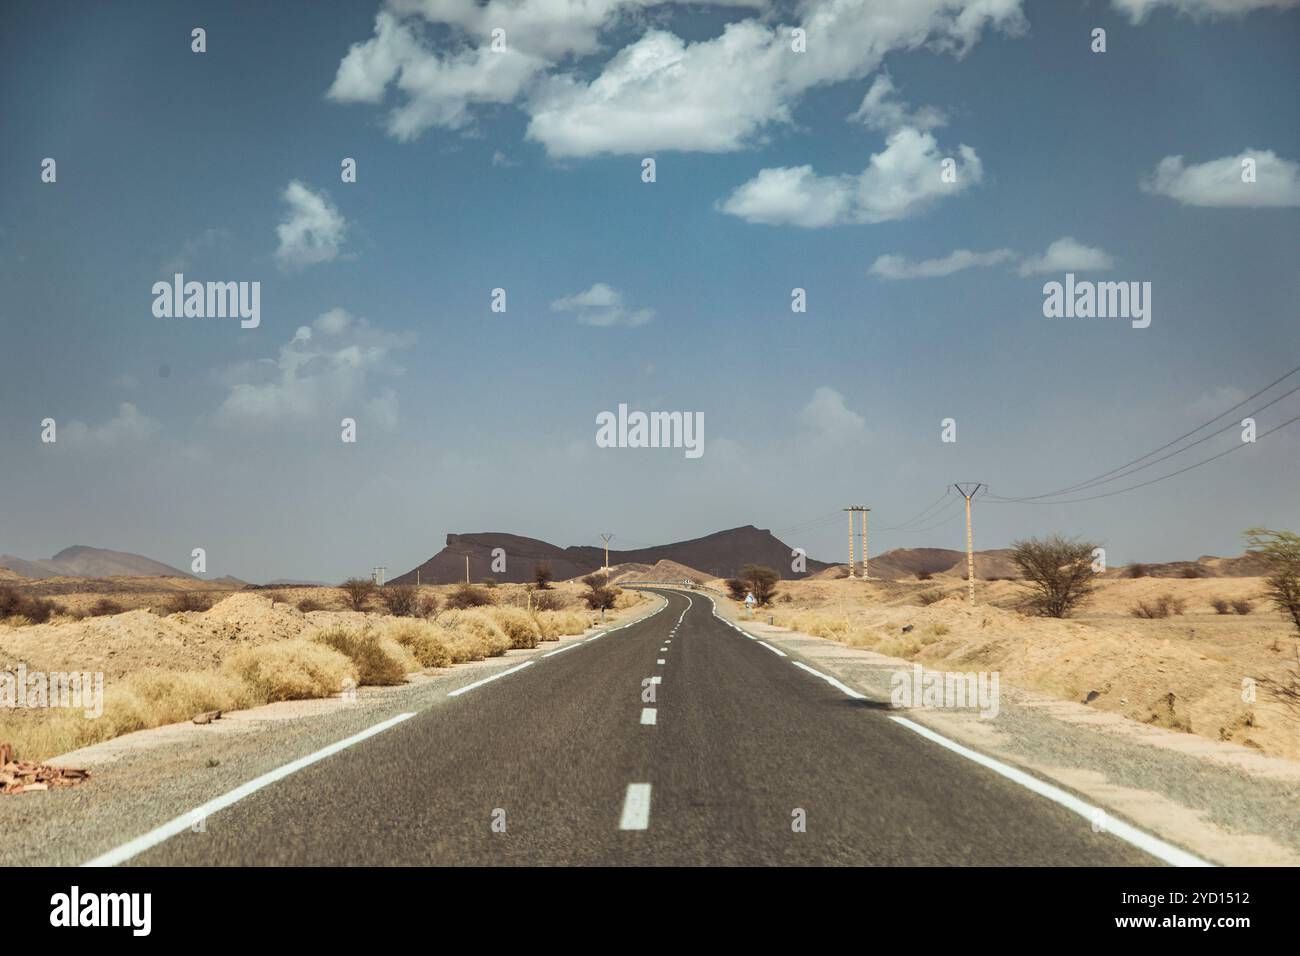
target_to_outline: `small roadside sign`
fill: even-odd
[[[753,607],[757,603],[755,598],[752,592],[748,592],[744,601],[747,607]]]

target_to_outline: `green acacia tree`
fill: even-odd
[[[1266,592],[1275,605],[1290,617],[1296,628],[1300,632],[1300,535],[1292,532],[1255,527],[1245,531],[1249,551],[1264,558],[1269,565],[1269,572],[1265,579]]]

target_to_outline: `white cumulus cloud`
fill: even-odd
[[[869,269],[869,273],[887,280],[899,280],[943,277],[969,268],[997,266],[1016,257],[1012,250],[1003,248],[986,252],[975,252],[964,249],[958,249],[943,257],[913,262],[902,256],[890,254],[879,256]]]
[[[818,176],[810,166],[769,168],[739,187],[719,205],[722,211],[753,223],[786,224],[812,228],[846,224],[877,223],[908,218],[927,209],[943,197],[955,195],[983,180],[982,163],[974,150],[962,144],[954,157],[955,182],[943,181],[941,161],[950,156],[940,150],[932,134],[905,127],[889,135],[884,150],[871,156],[867,168],[858,175]]]
[[[1169,8],[1179,13],[1195,16],[1239,16],[1261,9],[1288,9],[1300,5],[1300,0],[1112,0],[1113,7],[1127,14],[1132,22],[1140,23],[1157,7]]]
[[[314,193],[300,181],[294,180],[289,183],[282,196],[288,207],[286,218],[276,227],[279,243],[275,257],[283,268],[298,268],[329,261],[337,258],[347,227],[346,221],[324,192]]]
[[[563,297],[552,302],[549,308],[556,312],[567,312],[575,315],[579,323],[599,327],[620,326],[634,327],[642,325],[652,320],[655,314],[654,310],[649,308],[634,310],[628,307],[622,293],[602,282],[598,282],[586,291]]]
[[[1187,166],[1181,156],[1167,156],[1159,163],[1151,176],[1141,182],[1142,190],[1171,198],[1185,205],[1212,207],[1287,207],[1300,206],[1300,163],[1284,159],[1269,150],[1247,149],[1240,154]],[[1254,162],[1254,182],[1243,181],[1243,175],[1249,160]]]
[[[842,393],[828,386],[817,387],[812,397],[799,413],[799,419],[802,425],[813,433],[815,437],[828,440],[844,440],[863,435],[865,431],[865,418],[848,408]]]
[[[353,417],[391,431],[397,424],[397,397],[392,388],[378,382],[400,376],[403,370],[393,362],[393,354],[414,342],[411,335],[385,332],[341,309],[333,309],[297,331],[275,357],[237,363],[223,370],[218,379],[229,390],[215,417],[220,424],[245,427],[261,427],[318,421],[321,428],[337,426],[337,415]]]
[[[1100,248],[1087,246],[1068,236],[1052,242],[1043,254],[1030,256],[1023,260],[1018,269],[1020,276],[1045,273],[1089,271],[1111,269],[1114,264],[1113,257]]]

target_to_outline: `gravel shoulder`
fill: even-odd
[[[133,733],[62,755],[48,763],[90,770],[91,780],[73,788],[0,797],[0,866],[77,866],[256,778],[399,714],[447,706],[448,692],[589,638],[605,629],[600,627],[528,650],[512,650],[500,657],[455,666],[433,674],[415,674],[403,686],[359,688],[353,701],[334,698],[284,702],[226,714],[208,725],[181,723]],[[619,628],[657,612],[666,602],[655,600],[611,622],[610,628]]]
[[[1300,762],[1263,755],[1249,748],[1135,722],[1122,716],[1001,683],[998,715],[983,719],[975,709],[906,708],[897,712],[954,740],[1076,792],[1113,814],[1222,865],[1300,865]],[[717,612],[757,636],[878,701],[890,702],[893,674],[913,671],[913,662],[740,617],[727,600],[717,600]]]

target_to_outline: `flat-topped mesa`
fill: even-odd
[[[501,582],[523,583],[532,580],[534,566],[545,563],[557,581],[577,577],[602,569],[606,560],[603,547],[592,545],[561,547],[547,542],[505,532],[448,534],[446,547],[418,567],[394,579],[395,583],[415,583],[417,576],[421,583],[452,583],[466,580],[466,556],[469,560],[469,580],[476,581],[489,577]],[[745,564],[761,564],[777,569],[783,578],[801,578],[832,566],[808,557],[804,572],[791,572],[793,547],[781,541],[768,530],[748,525],[689,540],[629,550],[609,549],[609,565],[635,564],[653,566],[665,560],[713,577],[728,577],[739,573]]]

